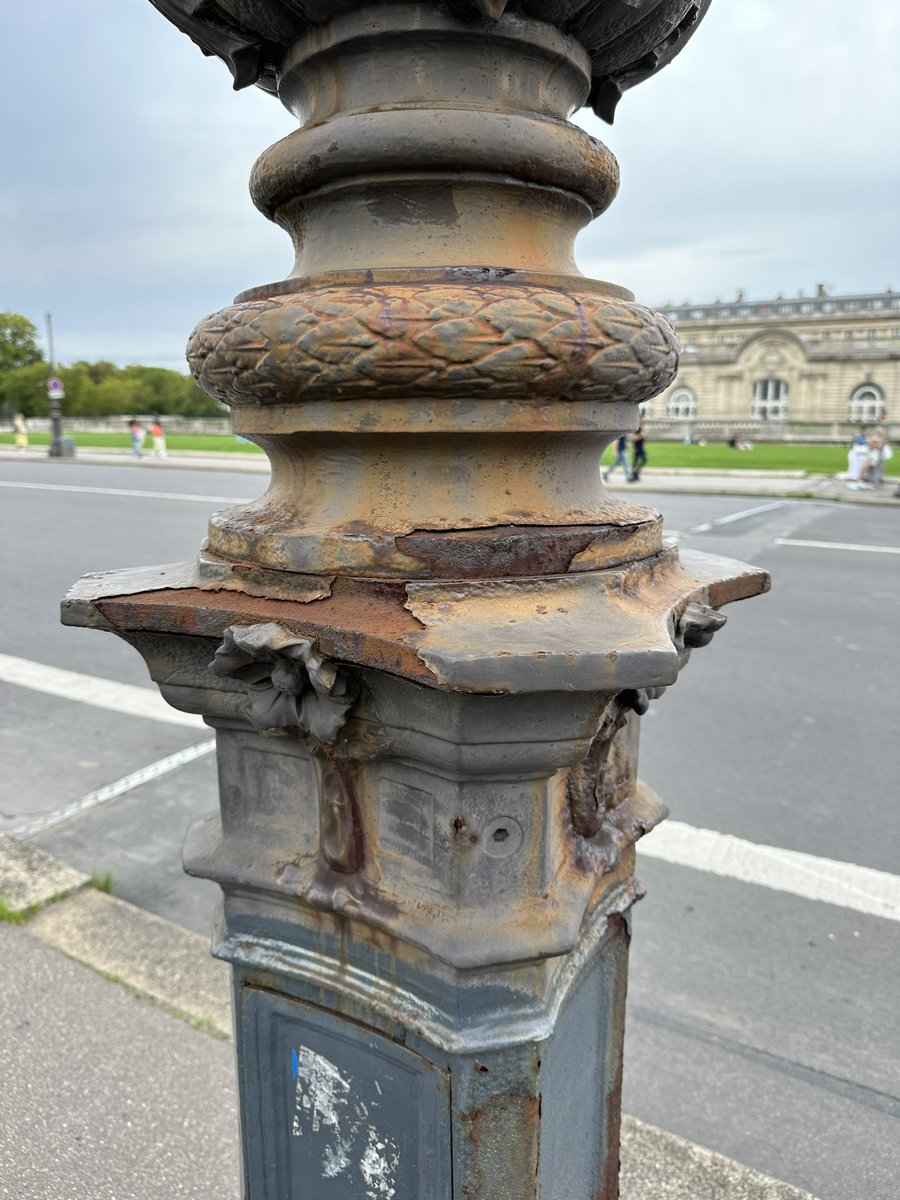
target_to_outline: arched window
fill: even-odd
[[[850,421],[865,423],[876,421],[882,418],[885,409],[884,396],[881,388],[874,384],[864,384],[855,389],[850,399],[849,412]]]
[[[751,415],[754,419],[769,420],[783,420],[787,417],[789,390],[787,382],[779,379],[765,379],[756,381],[753,388],[753,402]]]
[[[668,396],[666,414],[668,418],[678,420],[695,419],[697,411],[697,403],[695,393],[689,387],[678,387]]]

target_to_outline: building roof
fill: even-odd
[[[696,304],[688,302],[677,305],[662,305],[658,307],[668,319],[681,325],[694,321],[701,321],[771,317],[801,316],[805,317],[824,315],[831,316],[879,312],[885,310],[900,310],[900,293],[888,289],[883,292],[840,296],[827,294],[821,286],[814,296],[779,297],[773,299],[754,301],[748,300],[739,293],[736,299],[729,301],[716,301]]]

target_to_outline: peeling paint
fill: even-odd
[[[347,1105],[350,1089],[350,1080],[344,1078],[332,1062],[306,1047],[300,1047],[295,1052],[296,1074],[295,1112],[293,1126],[294,1136],[302,1136],[303,1130],[300,1115],[308,1113],[310,1129],[317,1133],[323,1125],[333,1127],[339,1140],[341,1132],[339,1110]]]
[[[370,1122],[370,1117],[377,1115],[377,1106],[354,1096],[354,1077],[342,1073],[329,1059],[304,1045],[291,1051],[292,1074],[295,1080],[295,1101],[291,1124],[292,1137],[301,1138],[317,1134],[324,1137],[320,1170],[322,1178],[331,1179],[359,1171],[366,1186],[365,1200],[392,1200],[396,1193],[395,1183],[400,1162],[400,1150],[395,1140]],[[377,1081],[373,1081],[380,1097],[383,1091]]]
[[[379,1137],[374,1128],[369,1127],[367,1145],[360,1164],[360,1171],[366,1183],[366,1200],[391,1200],[397,1191],[393,1185],[399,1163],[399,1151],[392,1139]]]

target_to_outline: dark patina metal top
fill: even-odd
[[[495,24],[506,12],[550,23],[580,42],[591,58],[592,85],[588,103],[600,117],[611,123],[621,93],[657,72],[678,54],[706,12],[712,0],[445,0],[446,6],[459,16]],[[358,0],[150,0],[159,11],[190,37],[206,54],[218,56],[229,66],[237,89],[255,84],[275,94],[280,65],[286,49],[299,37],[342,14],[363,7]]]

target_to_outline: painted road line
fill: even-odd
[[[827,903],[900,922],[900,876],[857,865],[772,846],[755,843],[730,835],[669,820],[656,828],[639,843],[639,854],[808,899]]]
[[[785,538],[775,538],[773,544],[778,545],[858,552],[866,552],[892,554],[900,554],[900,547],[885,546],[825,541],[808,540]]]
[[[688,532],[692,534],[706,532],[718,527],[734,523],[743,519],[780,508],[784,505],[784,501],[779,500],[750,508],[707,522],[692,527]]]
[[[0,681],[16,685],[67,700],[80,702],[119,713],[199,729],[206,728],[201,717],[180,712],[170,707],[155,690],[117,682],[71,671],[0,653]]]
[[[89,793],[85,796],[54,811],[27,818],[17,818],[4,827],[4,832],[16,837],[26,838],[35,836],[68,820],[162,776],[214,751],[216,746],[214,738],[181,750]]]
[[[192,502],[237,504],[250,503],[247,498],[217,496],[111,488],[11,481],[0,481],[0,487],[93,494]]]

